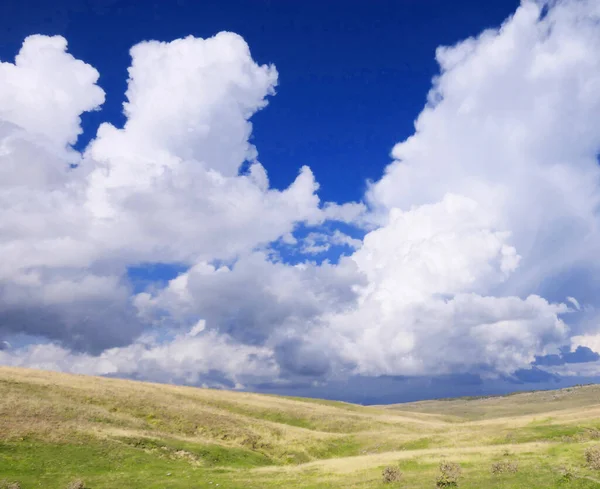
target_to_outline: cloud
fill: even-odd
[[[583,363],[594,362],[600,360],[600,355],[589,348],[584,346],[578,346],[571,352],[569,347],[561,348],[560,354],[556,354],[539,357],[536,358],[536,365],[545,366],[557,366],[569,363]]]
[[[96,85],[99,74],[94,68],[66,53],[67,41],[60,36],[48,37],[34,34],[26,39],[14,63],[0,63],[0,119],[4,124],[10,123],[39,138],[45,143],[53,144],[56,148],[63,149],[68,144],[73,144],[81,132],[79,115],[83,112],[97,109],[104,101],[104,91]]]
[[[520,258],[513,247],[507,244],[509,233],[494,230],[494,222],[485,209],[472,199],[448,194],[440,203],[424,205],[404,212],[396,208],[390,211],[388,224],[366,235],[362,246],[349,259],[366,279],[366,283],[357,289],[359,300],[339,313],[326,313],[319,319],[327,326],[319,331],[323,337],[322,348],[337,352],[341,363],[357,375],[437,375],[462,372],[484,372],[508,373],[532,363],[536,351],[546,351],[566,340],[567,328],[559,316],[569,310],[563,304],[551,304],[535,294],[522,299],[516,296],[486,296],[481,293],[504,281],[518,266]]]
[[[321,222],[325,219],[316,191],[318,187],[309,168],[301,168],[297,179],[283,191],[269,189],[268,177],[248,139],[251,132],[250,115],[266,105],[266,96],[273,94],[278,75],[274,67],[253,63],[247,44],[236,34],[222,33],[210,39],[185,38],[168,43],[146,42],[133,47],[125,110],[127,121],[122,129],[103,123],[83,155],[71,148],[80,132],[80,113],[98,108],[105,96],[97,85],[98,71],[67,53],[65,40],[60,37],[33,36],[26,39],[14,64],[2,63],[0,74],[0,151],[2,179],[0,190],[3,264],[0,268],[0,336],[24,333],[33,337],[40,336],[78,350],[98,353],[107,348],[129,344],[148,327],[135,308],[133,292],[125,277],[127,268],[144,262],[180,262],[189,266],[204,260],[234,259],[291,232],[298,222]],[[250,161],[249,172],[238,174],[243,162]]]
[[[383,178],[371,184],[366,198],[381,226],[365,236],[363,247],[352,256],[369,280],[354,311],[330,317],[333,341],[360,374],[424,374],[477,369],[507,372],[526,367],[540,351],[551,351],[567,341],[569,330],[562,318],[570,308],[541,298],[550,287],[567,295],[570,271],[579,266],[590,277],[597,275],[598,217],[600,167],[597,163],[600,135],[592,129],[597,124],[600,105],[600,62],[594,53],[600,48],[599,11],[595,2],[568,1],[548,3],[527,1],[500,27],[436,52],[441,71],[416,122],[416,133],[393,149],[394,162],[386,168]],[[540,15],[544,6],[550,7],[546,16]]]
[[[315,254],[319,254],[330,250],[332,246],[343,246],[354,250],[360,248],[362,244],[361,240],[353,238],[337,229],[333,233],[315,232],[310,232],[303,240],[302,253],[310,255]]]
[[[215,386],[306,385],[356,376],[513,378],[522,381],[553,381],[558,369],[593,368],[599,324],[590,319],[595,293],[580,298],[577,283],[598,287],[598,233],[600,124],[600,10],[596,2],[584,0],[525,1],[501,27],[436,51],[440,69],[411,137],[396,145],[380,179],[369,183],[364,202],[330,203],[319,200],[319,186],[307,165],[284,190],[273,189],[251,138],[251,118],[274,95],[279,76],[274,66],[257,64],[241,36],[225,32],[206,39],[187,37],[169,42],[145,41],[132,48],[123,128],[104,122],[83,153],[74,150],[82,112],[99,109],[104,99],[96,69],[69,55],[63,37],[28,37],[15,61],[0,64],[0,313],[0,363]],[[155,281],[140,292],[130,281],[126,270],[152,263],[184,270],[166,284]],[[314,263],[314,254],[338,252],[339,258]],[[343,222],[365,238],[331,225],[327,221]],[[29,344],[12,341],[26,336]]]
[[[243,382],[255,383],[276,377],[278,373],[278,368],[272,357],[272,352],[265,348],[237,344],[225,336],[213,332],[201,336],[180,334],[166,341],[152,336],[145,336],[127,346],[108,349],[97,355],[82,353],[76,353],[55,344],[38,344],[11,351],[0,349],[0,364],[14,366],[24,366],[36,368],[94,375],[116,375],[165,382],[195,384],[202,384],[212,387],[242,387]]]
[[[560,378],[556,375],[536,367],[533,367],[529,369],[520,369],[515,372],[513,381],[519,383],[537,383],[558,382]]]
[[[199,318],[204,319],[206,329],[225,333],[238,340],[251,344],[273,342],[279,336],[286,338],[299,332],[310,332],[312,324],[319,318],[323,311],[341,311],[353,304],[357,296],[352,286],[362,280],[352,262],[347,260],[336,266],[326,262],[320,265],[309,262],[291,266],[284,263],[270,260],[266,253],[256,252],[240,258],[233,265],[216,267],[208,263],[200,263],[169,282],[168,286],[154,294],[146,292],[138,294],[135,300],[138,310],[152,321],[159,322],[166,316],[170,322],[177,321],[183,325],[192,324]]]
[[[592,334],[573,336],[570,339],[570,344],[561,348],[559,355],[552,355],[546,356],[536,359],[536,363],[542,366],[547,370],[557,375],[567,378],[581,377],[597,381],[597,377],[600,376],[600,343],[600,335],[592,333]],[[597,332],[597,326],[591,330]]]
[[[579,302],[576,299],[572,297],[567,297],[567,301],[571,303],[577,310],[581,310],[581,306]]]
[[[86,208],[101,224],[101,237],[106,248],[127,246],[131,254],[146,261],[184,261],[190,264],[199,260],[230,259],[259,245],[268,243],[293,230],[297,221],[322,221],[316,182],[308,166],[301,169],[298,177],[285,191],[269,190],[267,173],[257,160],[257,151],[249,142],[251,131],[250,116],[266,105],[266,96],[273,94],[278,79],[274,66],[258,65],[252,60],[248,47],[241,37],[231,33],[221,33],[210,39],[184,38],[169,43],[145,42],[133,47],[125,110],[127,122],[121,130],[107,123],[101,125],[96,138],[85,151],[84,167],[89,167]],[[250,161],[250,171],[243,175],[237,174],[245,161]]]
[[[502,290],[525,294],[534,291],[540,293],[570,270],[582,264],[595,267],[593,243],[598,243],[597,221],[599,168],[596,159],[600,142],[599,132],[592,130],[598,119],[600,71],[596,52],[600,44],[597,26],[598,10],[595,2],[583,1],[537,2],[525,1],[500,29],[491,29],[451,47],[439,47],[436,56],[442,70],[428,96],[428,103],[415,123],[416,134],[393,148],[394,163],[387,168],[383,178],[371,186],[368,195],[372,206],[381,210],[384,223],[389,209],[396,207],[403,209],[438,202],[449,192],[473,199],[493,217],[496,228],[511,232],[511,243],[524,258]],[[549,5],[548,14],[541,19],[541,11]]]
[[[99,276],[89,273],[76,277],[74,272],[66,274],[48,272],[39,275],[37,280],[23,284],[14,283],[4,283],[2,287],[2,300],[0,304],[0,337],[21,334],[60,342],[64,345],[79,351],[98,353],[109,347],[127,345],[143,331],[143,326],[139,321],[131,300],[129,287],[121,283],[119,277]]]
[[[596,334],[590,334],[575,336],[571,337],[571,348],[576,348],[583,347],[600,353],[600,333]]]

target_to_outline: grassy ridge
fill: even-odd
[[[586,386],[565,390],[494,398],[433,401],[383,407],[365,407],[344,403],[191,388],[0,367],[0,479],[20,481],[22,487],[66,488],[69,481],[81,476],[91,489],[136,488],[195,488],[215,486],[233,488],[303,487],[360,488],[393,487],[382,483],[381,474],[384,465],[399,465],[403,475],[399,487],[434,487],[438,463],[446,458],[459,462],[464,470],[459,487],[538,488],[600,488],[600,473],[585,467],[584,449],[600,443],[600,387]],[[518,462],[518,473],[495,475],[490,472],[491,463],[506,460]]]
[[[540,414],[569,409],[575,409],[600,403],[600,385],[591,384],[555,390],[520,392],[499,396],[488,396],[470,397],[417,402],[383,406],[381,407],[385,409],[449,415],[464,419],[477,420],[489,418],[509,417],[530,414]]]

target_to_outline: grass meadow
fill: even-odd
[[[568,389],[517,394],[509,396],[431,401],[387,406],[367,407],[344,403],[175,386],[0,367],[0,488],[81,489],[80,480],[88,489],[213,488],[225,489],[312,488],[437,488],[600,488],[600,386],[580,386]],[[460,474],[453,480],[441,480],[440,464],[457,464]],[[385,469],[394,481],[384,481]],[[597,451],[599,463],[596,467],[593,457]]]

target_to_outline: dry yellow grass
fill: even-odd
[[[0,437],[8,440],[31,436],[41,440],[55,442],[72,439],[73,434],[104,436],[166,436],[202,443],[216,443],[227,446],[261,445],[272,456],[285,458],[289,452],[303,455],[303,461],[315,458],[315,453],[354,435],[366,434],[366,439],[384,431],[395,433],[401,439],[410,439],[410,435],[421,431],[423,425],[444,426],[437,420],[428,421],[419,416],[407,416],[391,414],[385,411],[342,403],[321,403],[247,393],[223,391],[82,376],[12,368],[0,368]]]
[[[442,414],[461,418],[480,419],[520,416],[528,414],[532,415],[557,411],[563,411],[571,409],[577,411],[582,407],[596,405],[600,407],[600,385],[584,385],[557,390],[526,392],[517,393],[504,396],[494,396],[475,398],[460,398],[444,400],[426,401],[380,406],[384,409],[400,410],[404,413],[411,411],[422,413]]]

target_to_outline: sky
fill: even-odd
[[[377,403],[558,387],[600,380],[599,261],[600,225],[600,5],[593,0],[447,1],[438,0],[316,1],[235,0],[196,2],[106,0],[8,1],[0,5],[0,354],[0,364],[182,384]]]

